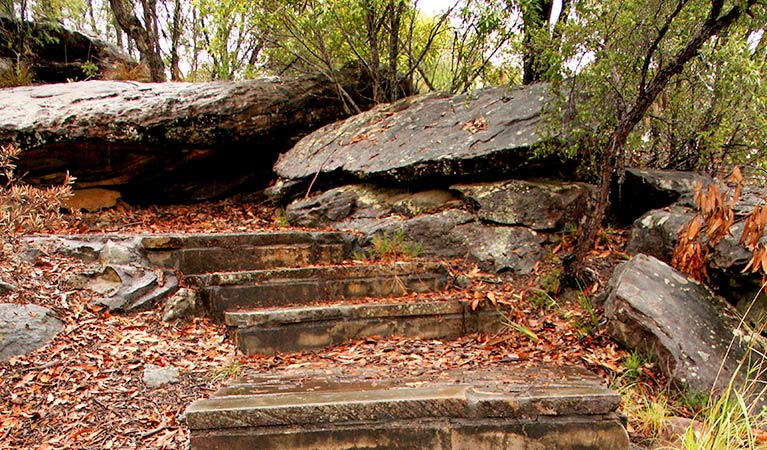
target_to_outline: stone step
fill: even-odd
[[[326,369],[312,372],[304,369],[277,372],[224,388],[208,399],[196,401],[187,408],[185,415],[191,431],[191,450],[229,449],[234,450],[254,449],[335,450],[369,449],[390,450],[420,449],[427,450],[567,449],[620,450],[629,449],[628,436],[616,412],[620,399],[617,393],[606,388],[602,380],[583,369],[540,365],[502,364],[490,369],[467,369],[442,371],[437,378],[397,380],[359,370],[353,377]]]
[[[237,346],[245,354],[271,354],[319,349],[349,340],[375,336],[389,337],[394,336],[452,339],[470,333],[481,333],[492,334],[498,332],[501,327],[499,312],[494,310],[472,310],[468,302],[455,300],[437,301],[424,301],[416,300],[411,302],[325,305],[302,307],[288,307],[224,312],[225,324],[233,328]]]
[[[147,236],[142,239],[142,246],[146,255],[150,262],[164,269],[180,271],[187,275],[231,271],[267,269],[281,267],[297,267],[324,264],[337,264],[349,258],[357,238],[351,234],[340,232],[289,232],[229,233],[177,235],[157,235]]]
[[[201,286],[201,297],[214,317],[222,317],[224,311],[293,305],[306,305],[325,301],[369,297],[399,297],[414,292],[440,291],[447,285],[447,268],[441,263],[426,261],[415,261],[384,264],[342,265],[218,273],[190,277],[190,281]]]

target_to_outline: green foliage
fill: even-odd
[[[635,350],[623,360],[624,369],[621,375],[621,384],[633,384],[641,381],[645,374],[645,369],[652,366],[652,354],[639,351],[640,350]]]
[[[720,170],[722,166],[761,158],[761,145],[767,137],[767,120],[762,113],[767,99],[765,45],[761,31],[767,24],[762,6],[754,6],[734,26],[704,42],[698,57],[691,60],[665,87],[627,138],[629,152],[617,158],[626,163],[670,168]],[[587,1],[575,3],[578,20],[572,20],[563,26],[561,46],[538,48],[549,58],[559,58],[562,62],[557,82],[558,92],[563,95],[560,110],[570,125],[568,132],[570,148],[585,156],[598,154],[609,145],[609,139],[620,121],[629,115],[643,97],[652,82],[699,30],[711,8],[710,3],[699,0],[668,1],[664,0],[643,1],[632,0],[620,3]],[[724,12],[734,6],[735,2],[724,2]]]
[[[560,290],[561,286],[561,282],[563,275],[563,271],[561,267],[554,267],[543,275],[539,280],[539,284],[542,290],[551,295],[557,294]]]
[[[285,207],[280,207],[275,211],[274,216],[274,223],[276,227],[282,228],[287,227],[290,225],[287,217],[287,213]]]
[[[86,79],[88,79],[92,78],[97,75],[99,71],[99,67],[94,63],[92,61],[88,61],[82,64],[82,69],[84,76],[85,74]]]
[[[533,342],[538,342],[539,338],[535,332],[534,332],[528,327],[520,324],[511,319],[508,315],[502,314],[501,319],[502,325],[510,330],[520,333],[529,339]]]
[[[531,293],[527,298],[532,304],[538,308],[542,308],[548,310],[557,307],[557,303],[550,293],[543,289],[534,289]]]

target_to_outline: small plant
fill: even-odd
[[[538,342],[539,338],[536,333],[526,326],[520,324],[516,322],[510,317],[502,313],[500,316],[503,326],[509,329],[517,332],[522,334],[532,341],[534,342]]]
[[[0,67],[0,88],[6,88],[30,85],[33,83],[33,73],[27,64],[21,61],[18,61],[14,64],[8,64]]]
[[[118,61],[111,66],[104,74],[104,79],[109,80],[136,81],[143,82],[147,82],[151,81],[150,73],[148,67],[143,63],[134,63]]]
[[[561,283],[563,272],[561,267],[556,267],[546,273],[540,278],[539,283],[540,288],[548,294],[550,295],[554,295],[558,294],[561,288]]]
[[[94,77],[99,73],[99,68],[96,64],[91,61],[86,61],[88,62],[83,63],[81,68],[86,80]]]
[[[275,211],[273,221],[274,219],[274,225],[279,228],[284,228],[290,226],[289,221],[287,217],[287,213],[285,207],[280,207]]]
[[[220,382],[230,380],[234,378],[239,374],[241,370],[241,366],[236,359],[231,359],[229,363],[222,367],[217,370],[215,370],[211,378],[211,382]]]
[[[420,244],[408,241],[403,230],[399,229],[391,234],[377,234],[373,237],[371,246],[367,251],[367,259],[384,260],[408,258],[415,258],[421,256],[423,250]]]
[[[703,392],[687,390],[682,392],[679,398],[681,405],[688,410],[697,413],[703,410],[710,401],[710,396]]]
[[[530,292],[532,293],[527,297],[532,304],[538,308],[541,308],[547,311],[555,307],[558,307],[557,303],[553,297],[545,290],[541,289],[536,289]]]
[[[588,295],[581,289],[579,289],[577,295],[578,302],[585,317],[581,318],[575,329],[579,329],[589,335],[593,334],[598,328],[600,324],[600,319]]]
[[[651,353],[645,353],[635,350],[623,360],[624,370],[621,375],[621,382],[627,384],[633,384],[639,382],[644,377],[646,368],[651,367],[652,363],[651,364],[652,357]]]

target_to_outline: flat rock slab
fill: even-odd
[[[382,264],[344,265],[218,273],[190,278],[202,287],[202,299],[213,315],[218,316],[229,310],[292,305],[305,305],[324,301],[368,297],[397,297],[413,292],[441,291],[447,283],[447,270],[443,264],[425,261]]]
[[[503,448],[590,449],[628,449],[628,437],[615,412],[620,401],[619,395],[605,387],[601,379],[581,369],[534,366],[499,365],[496,369],[474,370],[468,369],[443,372],[437,378],[393,380],[362,371],[355,376],[346,377],[327,371],[320,373],[309,370],[273,373],[222,389],[211,398],[193,403],[185,413],[191,432],[191,447],[196,450],[220,448],[241,449],[251,448],[334,449],[469,449],[486,450]]]
[[[709,393],[713,387],[724,388],[735,374],[739,363],[749,350],[749,341],[753,339],[748,330],[740,327],[737,314],[731,306],[716,296],[707,288],[652,257],[640,254],[618,268],[610,282],[605,308],[610,333],[628,348],[652,353],[659,362],[659,366],[678,384],[698,392]],[[763,351],[763,345],[757,334],[755,344],[757,351]]]
[[[141,244],[149,261],[165,269],[178,270],[187,275],[228,271],[268,269],[279,267],[295,267],[322,264],[332,264],[339,263],[350,256],[356,237],[350,234],[339,232],[263,232],[261,233],[232,233],[176,235],[158,235],[143,237]]]
[[[476,179],[481,176],[508,177],[518,174],[529,176],[535,172],[557,173],[563,164],[534,158],[532,147],[542,141],[542,123],[541,112],[549,100],[549,85],[537,84],[515,89],[501,87],[481,89],[469,94],[455,95],[433,93],[404,99],[391,105],[379,106],[370,111],[322,128],[303,139],[291,150],[281,156],[273,168],[282,180],[271,192],[278,197],[287,195],[298,184],[307,183],[319,173],[314,187],[334,185],[355,180],[382,180],[390,182],[424,183],[428,180],[443,179]]]
[[[241,351],[246,354],[270,354],[318,349],[350,340],[373,336],[399,336],[449,339],[476,332],[495,333],[502,327],[497,311],[482,310],[472,311],[468,303],[461,301],[416,301],[404,303],[345,304],[262,309],[258,310],[225,312],[224,316],[226,325],[235,328],[236,342]]]
[[[128,202],[151,203],[213,199],[243,190],[249,192],[266,187],[273,177],[271,167],[280,153],[289,150],[298,139],[321,126],[349,116],[337,89],[343,87],[363,110],[372,104],[363,97],[369,82],[363,70],[349,68],[341,71],[338,78],[331,81],[325,75],[297,78],[266,78],[233,82],[183,83],[145,83],[118,81],[91,81],[3,89],[3,107],[0,111],[0,144],[17,143],[22,150],[18,163],[20,173],[27,173],[25,180],[38,185],[61,181],[67,171],[77,178],[77,188],[103,187],[119,191]]]

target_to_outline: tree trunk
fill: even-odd
[[[543,75],[548,69],[540,57],[540,51],[536,47],[535,38],[535,34],[543,32],[547,32],[548,24],[553,5],[553,0],[536,0],[525,6],[522,6],[523,26],[524,31],[523,46],[523,84],[527,85],[536,82],[543,81]]]
[[[671,79],[682,71],[686,63],[696,56],[704,43],[711,37],[725,30],[755,4],[757,0],[751,0],[735,5],[726,13],[720,16],[724,0],[713,0],[710,12],[703,24],[680,51],[670,59],[666,66],[661,66],[650,80],[645,79],[645,74],[641,77],[639,93],[631,108],[621,115],[618,125],[611,135],[608,147],[601,156],[597,196],[593,214],[588,217],[575,247],[575,260],[568,268],[568,275],[577,279],[582,277],[585,259],[595,242],[598,230],[605,218],[613,175],[616,172],[622,169],[621,165],[628,137],[635,127],[642,119],[655,100],[663,91]],[[645,67],[649,67],[658,45],[652,45],[647,51]],[[656,42],[660,42],[668,28],[659,30],[659,37]]]
[[[403,0],[390,1],[390,13],[389,45],[389,61],[387,87],[387,93],[388,101],[392,102],[398,99],[400,94],[399,90],[398,69],[397,62],[399,55],[399,32],[401,24],[401,19],[404,12],[405,4]]]
[[[373,91],[373,99],[375,103],[379,103],[383,101],[381,94],[380,61],[378,35],[379,28],[374,4],[369,0],[363,2],[365,13],[365,22],[369,48],[370,46],[370,59],[369,68],[372,81]]]
[[[174,0],[174,8],[171,33],[171,57],[170,61],[171,79],[173,81],[181,81],[182,79],[181,72],[179,66],[179,55],[178,50],[180,39],[182,32],[181,5],[181,0]]]
[[[149,69],[151,80],[155,82],[160,82],[165,81],[164,64],[161,56],[159,52],[159,44],[156,21],[156,10],[151,8],[156,8],[156,2],[153,0],[141,2],[145,9],[144,15],[146,23],[143,26],[141,22],[132,11],[126,8],[125,0],[109,0],[113,12],[117,22],[135,44],[141,56],[141,60],[145,63]]]

